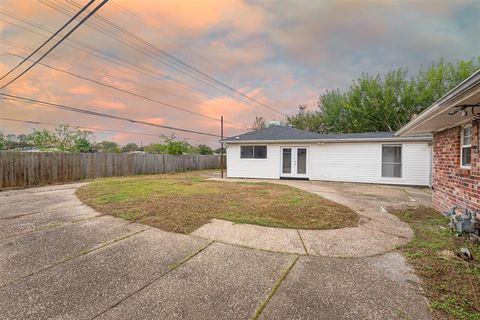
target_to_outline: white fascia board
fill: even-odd
[[[299,143],[304,144],[327,143],[358,142],[356,143],[369,142],[400,142],[419,141],[432,142],[432,136],[423,136],[421,137],[405,137],[383,138],[353,139],[316,139],[294,140],[248,140],[228,141],[224,141],[224,143],[231,144],[290,144]]]

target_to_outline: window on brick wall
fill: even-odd
[[[471,164],[471,153],[472,131],[472,125],[468,125],[463,128],[461,136],[461,167],[468,168],[470,168]]]

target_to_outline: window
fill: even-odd
[[[253,159],[251,158],[258,159],[266,159],[267,157],[267,146],[241,146],[241,153],[240,157],[243,159]]]
[[[253,146],[241,146],[241,158],[253,158]]]
[[[388,177],[401,178],[402,174],[402,145],[382,145],[382,177]]]
[[[471,164],[471,148],[472,132],[472,128],[471,126],[467,126],[462,130],[461,141],[461,167],[470,168]]]

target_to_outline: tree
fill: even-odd
[[[149,145],[145,147],[144,146],[144,151],[151,154],[161,154],[165,153],[165,149],[166,149],[165,145],[158,143],[153,143]]]
[[[5,146],[5,139],[4,135],[2,131],[0,131],[0,149],[3,149]]]
[[[165,152],[166,154],[177,155],[182,155],[187,149],[187,147],[184,142],[180,141],[170,141],[166,143],[165,148]]]
[[[183,141],[180,141],[176,140],[176,136],[173,134],[169,136],[164,135],[162,136],[165,143],[165,148],[164,153],[174,155],[180,155],[186,152],[190,146],[187,142]]]
[[[88,140],[84,138],[80,138],[75,141],[73,152],[85,153],[89,153],[92,152],[93,148],[92,145],[89,140]]]
[[[93,146],[93,150],[95,151],[107,153],[117,153],[121,152],[121,148],[119,146],[116,142],[108,141],[103,141],[99,143],[98,143]]]
[[[214,150],[214,154],[221,154],[221,148],[218,148]],[[227,151],[227,146],[225,145],[224,144],[223,151],[225,155],[226,149]]]
[[[199,144],[201,145],[198,145],[198,153],[201,155],[211,155],[213,154],[213,150],[208,146],[203,144]]]
[[[122,152],[125,152],[138,151],[139,148],[137,144],[133,143],[129,143],[125,145],[122,148]]]
[[[260,116],[256,116],[254,121],[252,123],[248,129],[250,131],[258,131],[266,128],[267,126],[266,119]]]
[[[59,151],[66,152],[79,152],[76,149],[77,141],[82,141],[79,143],[85,145],[85,141],[89,142],[89,140],[93,134],[89,131],[80,130],[77,128],[72,128],[67,125],[59,125],[55,130],[54,135],[53,133],[55,145]]]
[[[342,92],[338,90],[328,91],[320,96],[318,103],[318,110],[313,112],[305,112],[304,108],[300,108],[299,112],[295,115],[287,118],[287,122],[293,125],[297,128],[319,132],[348,133],[375,131],[395,131],[404,125],[416,114],[424,110],[474,72],[480,68],[480,57],[466,61],[459,61],[455,63],[447,63],[442,60],[426,68],[422,68],[413,78],[409,76],[407,70],[402,68],[388,72],[383,76],[379,74],[374,76],[364,73],[352,83],[348,90]]]
[[[287,117],[286,123],[298,129],[316,132],[325,132],[326,130],[323,122],[323,118],[319,111],[305,111],[307,106],[303,105],[299,105],[299,112],[293,116]]]
[[[30,143],[37,149],[43,151],[50,149],[55,147],[55,136],[49,131],[45,129],[38,131],[35,128],[34,131],[29,137]]]

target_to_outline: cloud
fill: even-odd
[[[37,65],[4,91],[11,94],[134,118],[176,127],[219,134],[219,122],[166,106],[168,104],[213,118],[225,117],[225,135],[234,135],[244,131],[257,115],[280,121],[283,117],[277,113],[244,98],[216,82],[198,73],[176,59],[183,61],[223,83],[283,113],[294,114],[299,104],[308,104],[310,110],[315,110],[317,97],[327,89],[346,88],[363,72],[374,74],[405,66],[412,72],[441,58],[450,61],[470,58],[480,52],[478,39],[480,2],[476,1],[350,1],[256,2],[237,0],[227,1],[117,0],[117,4],[150,23],[146,26],[109,3],[97,13],[151,43],[146,45],[137,39],[130,42],[124,33],[119,42],[86,25],[79,28],[72,36],[53,51],[44,62],[56,67],[161,101],[166,104],[152,102]],[[28,104],[2,101],[2,116],[23,119],[113,129],[170,134],[170,131]],[[67,20],[66,16],[39,2],[4,0],[1,6],[7,11],[24,19],[33,21],[52,31],[57,29]],[[0,37],[34,49],[47,38],[14,26],[13,22],[48,36],[46,32],[1,14]],[[122,143],[130,141],[147,143],[159,140],[154,137],[123,135],[97,131],[97,140],[117,140]],[[19,62],[17,58],[0,55],[0,73],[4,73]],[[32,129],[27,125],[1,122],[3,131],[18,133]],[[176,132],[180,136],[217,145],[216,138]],[[25,55],[32,51],[6,45],[2,49]],[[91,23],[102,23],[98,17],[93,17]],[[72,8],[70,3],[64,2],[62,6]],[[73,41],[80,41],[89,47],[84,47]]]
[[[99,99],[96,99],[92,101],[92,105],[93,105],[102,109],[112,110],[119,109],[126,109],[127,107],[125,104],[118,102],[107,101]]]
[[[165,120],[164,118],[155,117],[151,118],[145,118],[140,120],[143,121],[152,123],[156,124],[161,125],[165,124]]]
[[[92,93],[93,91],[92,89],[86,86],[76,86],[69,89],[68,88],[68,92],[73,94],[80,95],[88,95]]]

